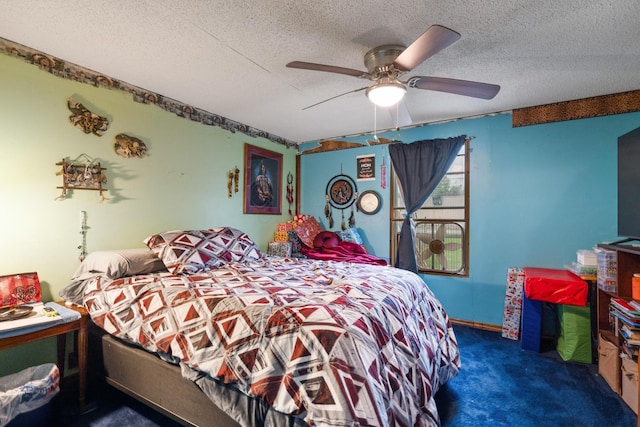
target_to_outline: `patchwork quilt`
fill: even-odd
[[[89,281],[85,289],[84,303],[95,323],[110,334],[137,344],[149,351],[162,353],[225,383],[231,384],[243,393],[262,399],[278,411],[303,418],[310,426],[436,426],[439,421],[434,395],[441,385],[457,374],[460,364],[457,343],[449,320],[441,305],[419,276],[393,267],[302,259],[282,259],[264,258],[257,261],[230,263],[209,271],[186,275],[158,273],[113,279],[98,277]]]

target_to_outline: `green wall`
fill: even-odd
[[[143,240],[152,233],[169,230],[230,226],[246,231],[265,252],[278,223],[288,219],[286,201],[283,193],[282,215],[243,215],[243,180],[241,172],[239,192],[227,197],[227,173],[236,166],[244,171],[244,143],[283,153],[283,177],[289,172],[295,175],[295,150],[262,138],[256,138],[187,120],[152,105],[137,103],[126,93],[91,86],[56,77],[18,59],[0,54],[0,201],[0,275],[37,271],[42,282],[43,300],[55,300],[79,265],[80,211],[87,211],[87,251],[144,247]],[[61,168],[55,164],[63,159],[73,160],[82,154],[98,159],[107,170],[106,199],[102,204],[96,191],[74,190],[63,200],[55,200],[61,193],[62,177],[56,174]],[[88,135],[71,125],[66,101],[72,96],[90,110],[109,119],[110,126],[103,136]],[[46,360],[55,360],[55,350],[45,342],[38,347],[31,346],[0,352],[0,375],[37,362],[39,352]],[[148,147],[148,156],[143,158],[122,158],[113,151],[114,138],[119,132],[142,139]]]

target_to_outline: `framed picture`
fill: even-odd
[[[368,154],[366,155],[360,155],[356,157],[357,175],[357,181],[366,181],[375,180],[375,154]]]
[[[270,214],[281,215],[281,202],[282,164],[283,158],[282,154],[247,144],[245,144],[245,168],[244,191],[244,207],[243,212],[247,214]]]

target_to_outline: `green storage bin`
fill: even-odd
[[[590,305],[584,307],[564,304],[556,306],[559,320],[559,335],[557,341],[557,350],[559,354],[564,361],[572,361],[591,364],[593,361],[592,355],[591,334]]]

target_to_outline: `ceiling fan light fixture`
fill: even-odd
[[[370,101],[376,105],[382,107],[388,107],[396,104],[403,98],[406,93],[406,87],[402,84],[396,81],[386,82],[381,81],[368,88],[366,94]]]

